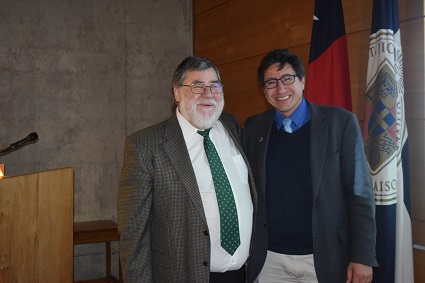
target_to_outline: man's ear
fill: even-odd
[[[174,86],[173,88],[174,98],[177,103],[180,99],[180,94],[178,88]]]

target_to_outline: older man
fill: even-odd
[[[239,142],[240,127],[235,117],[222,112],[224,106],[223,89],[218,70],[214,64],[205,58],[189,57],[181,62],[173,75],[173,95],[178,107],[168,120],[130,135],[126,140],[124,160],[118,193],[118,220],[120,236],[120,254],[125,282],[239,282],[254,281],[260,270],[262,264],[247,264],[254,230],[259,239],[265,238],[265,211],[257,208],[257,195],[246,159]],[[260,262],[265,259],[265,252],[254,257]],[[254,249],[254,254],[261,249]]]

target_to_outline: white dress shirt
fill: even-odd
[[[253,208],[248,179],[248,169],[242,156],[236,147],[233,141],[220,121],[218,121],[211,130],[209,135],[219,154],[232,188],[238,214],[240,238],[241,244],[232,256],[223,249],[220,244],[220,218],[216,194],[208,161],[205,152],[203,142],[203,137],[197,133],[198,129],[192,126],[180,113],[177,108],[176,112],[179,124],[180,124],[195,174],[200,192],[205,214],[207,221],[211,243],[211,257],[210,272],[222,272],[240,269],[248,258],[252,231],[253,213]]]

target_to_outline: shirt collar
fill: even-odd
[[[310,120],[310,109],[307,104],[305,99],[303,96],[301,104],[297,107],[297,108],[290,116],[290,117],[297,127],[298,128],[300,128]],[[275,115],[274,119],[277,125],[277,130],[278,130],[282,127],[283,127],[282,123],[285,118],[288,118],[279,112],[279,111],[275,110]]]
[[[198,139],[203,139],[203,137],[196,132],[201,129],[199,129],[195,127],[182,115],[177,106],[176,111],[176,113],[177,119],[181,128],[186,144],[187,143],[193,139],[194,137]],[[211,131],[221,122],[217,121],[214,125],[212,130]]]

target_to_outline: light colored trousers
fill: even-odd
[[[267,251],[267,255],[264,267],[255,281],[255,283],[284,283],[288,282],[307,283],[318,283],[315,271],[313,254],[305,255],[288,255]]]

